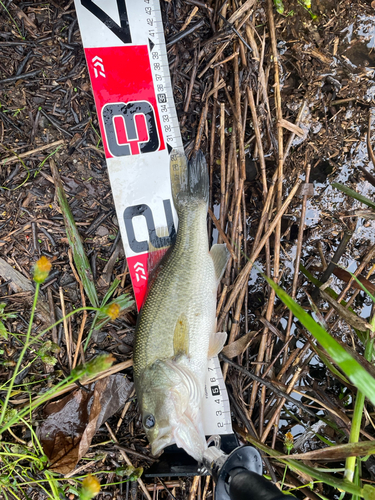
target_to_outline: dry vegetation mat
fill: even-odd
[[[231,402],[233,426],[241,443],[250,443],[263,452],[265,473],[284,490],[300,498],[374,498],[375,464],[375,370],[373,365],[375,240],[374,74],[375,14],[373,6],[360,0],[338,2],[290,0],[274,5],[272,0],[161,0],[171,77],[182,136],[187,156],[200,148],[206,156],[210,175],[210,202],[208,223],[210,243],[225,242],[232,255],[219,289],[217,308],[218,331],[228,331],[228,342],[220,356]],[[0,1],[0,499],[112,498],[214,498],[211,477],[145,481],[141,471],[154,462],[140,421],[132,383],[132,346],[137,316],[110,188],[100,134],[73,1]],[[67,423],[67,415],[80,415]]]

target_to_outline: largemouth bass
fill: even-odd
[[[153,454],[157,454],[167,446],[175,443],[198,461],[201,461],[206,444],[201,415],[208,359],[221,351],[226,339],[226,333],[216,333],[216,302],[217,288],[228,261],[228,252],[225,245],[214,245],[209,252],[207,229],[207,216],[209,189],[208,169],[203,155],[199,150],[188,164],[185,155],[174,150],[171,154],[171,185],[174,204],[179,218],[179,223],[176,240],[155,271],[145,303],[139,315],[136,330],[134,356],[134,380],[143,423]]]

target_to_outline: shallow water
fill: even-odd
[[[294,122],[301,106],[306,103],[299,125],[303,132],[303,137],[295,137],[286,163],[284,193],[288,193],[295,178],[291,173],[297,171],[301,179],[305,179],[304,164],[305,152],[312,167],[310,181],[314,187],[314,195],[307,200],[305,227],[301,262],[305,265],[321,265],[316,242],[321,241],[327,263],[331,260],[351,219],[355,217],[354,231],[339,264],[354,273],[370,246],[375,244],[375,221],[355,214],[358,209],[362,211],[367,207],[332,187],[332,182],[341,183],[371,199],[375,198],[375,188],[365,178],[359,167],[363,167],[375,176],[375,167],[369,159],[367,148],[368,117],[370,113],[371,144],[375,150],[375,83],[374,79],[375,57],[375,15],[370,15],[364,6],[362,10],[356,11],[356,16],[348,15],[340,17],[340,27],[327,34],[320,24],[317,37],[307,15],[303,23],[290,18],[291,42],[277,43],[283,66],[281,73],[282,83],[282,99],[290,115],[289,120]],[[301,452],[315,448],[316,438],[310,428],[325,435],[324,424],[318,419],[316,423],[306,419],[297,424],[283,411],[280,423],[280,436],[290,430],[297,439],[296,444]],[[314,356],[308,366],[308,374],[300,379],[299,385],[310,387],[313,381],[338,397],[341,383],[331,377],[318,357]],[[290,232],[282,241],[281,256],[281,266],[284,270],[282,286],[288,290],[292,283],[297,246],[297,237]],[[250,290],[249,313],[253,319],[265,310],[257,302],[261,294],[266,294],[266,289],[257,268],[253,267],[248,281]],[[301,199],[296,197],[284,218],[289,225],[298,227],[300,223]],[[365,300],[361,291],[353,307],[361,317],[368,318],[371,311],[371,300]],[[352,328],[340,320],[335,332],[342,341],[351,343]],[[343,288],[344,283],[333,275],[330,286],[339,293]],[[298,286],[297,297],[299,302],[306,302],[304,287]],[[287,322],[285,314],[276,326],[282,331],[286,330]],[[291,405],[285,406],[300,419],[299,411]],[[303,347],[305,341],[297,340],[296,347]],[[327,6],[327,19],[331,19],[333,14]],[[295,71],[298,63],[304,69],[299,72]],[[299,42],[298,50],[294,50],[293,42]],[[301,396],[293,392],[293,397],[300,400]],[[302,278],[300,283],[306,285],[308,280]],[[297,332],[296,325],[292,324],[292,332]],[[328,309],[328,304],[320,304],[323,309]],[[336,53],[334,47],[335,36],[337,38]],[[324,412],[318,412],[317,417],[322,416]],[[283,24],[284,34],[288,31]],[[285,132],[286,139],[290,133]]]

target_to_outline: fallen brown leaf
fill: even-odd
[[[352,277],[349,272],[341,268],[337,267],[333,270],[333,274],[341,280],[348,283]],[[357,278],[364,286],[370,293],[375,294],[375,284],[370,281],[360,274]],[[323,268],[320,266],[310,266],[309,271],[323,272]],[[362,290],[361,286],[355,281],[353,281],[350,288],[358,289]],[[358,211],[356,213],[358,216]]]
[[[344,318],[346,322],[354,328],[363,332],[365,332],[367,329],[372,330],[371,325],[367,321],[353,313],[340,304],[334,299],[326,292],[320,288],[320,293],[325,300],[332,306],[333,306],[336,311]]]
[[[327,461],[344,459],[351,456],[366,456],[375,453],[375,441],[363,441],[365,442],[350,443],[342,445],[332,446],[317,450],[300,454],[284,455],[279,455],[277,458],[291,459],[296,460],[296,459],[311,460],[323,460]]]
[[[337,268],[334,269],[333,273],[341,280],[345,282],[349,282],[352,277],[349,272],[343,269],[337,267]],[[363,276],[361,276],[361,275],[357,277],[358,279],[370,293],[374,294],[375,292],[375,285]],[[354,288],[362,290],[362,289],[359,284],[355,281],[351,284],[352,289],[353,288]]]
[[[87,386],[88,392],[80,388],[57,402],[49,403],[44,410],[47,417],[38,429],[37,433],[44,451],[50,462],[50,469],[65,475],[74,470],[77,463],[86,453],[97,430],[104,422],[124,405],[133,388],[133,384],[124,376],[120,374],[115,374]]]
[[[255,336],[256,332],[250,331],[235,341],[228,345],[223,348],[222,353],[226,356],[231,359],[241,354],[245,351],[253,337]]]

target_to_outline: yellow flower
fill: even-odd
[[[94,498],[100,491],[101,488],[100,483],[97,478],[93,476],[90,474],[83,480],[82,484],[82,488],[81,497],[85,498],[87,500]]]
[[[288,454],[290,453],[294,446],[294,438],[292,433],[291,432],[287,432],[285,435],[284,440],[284,445],[287,450]]]
[[[34,269],[34,274],[33,278],[35,282],[40,284],[44,282],[48,276],[52,266],[51,262],[49,261],[47,257],[43,256],[36,262]]]
[[[104,308],[103,311],[106,314],[113,320],[115,320],[118,316],[120,312],[120,307],[118,304],[114,303],[112,303]]]
[[[86,366],[86,372],[88,376],[93,376],[110,368],[116,359],[115,357],[111,355],[104,354],[98,356],[89,362]]]

